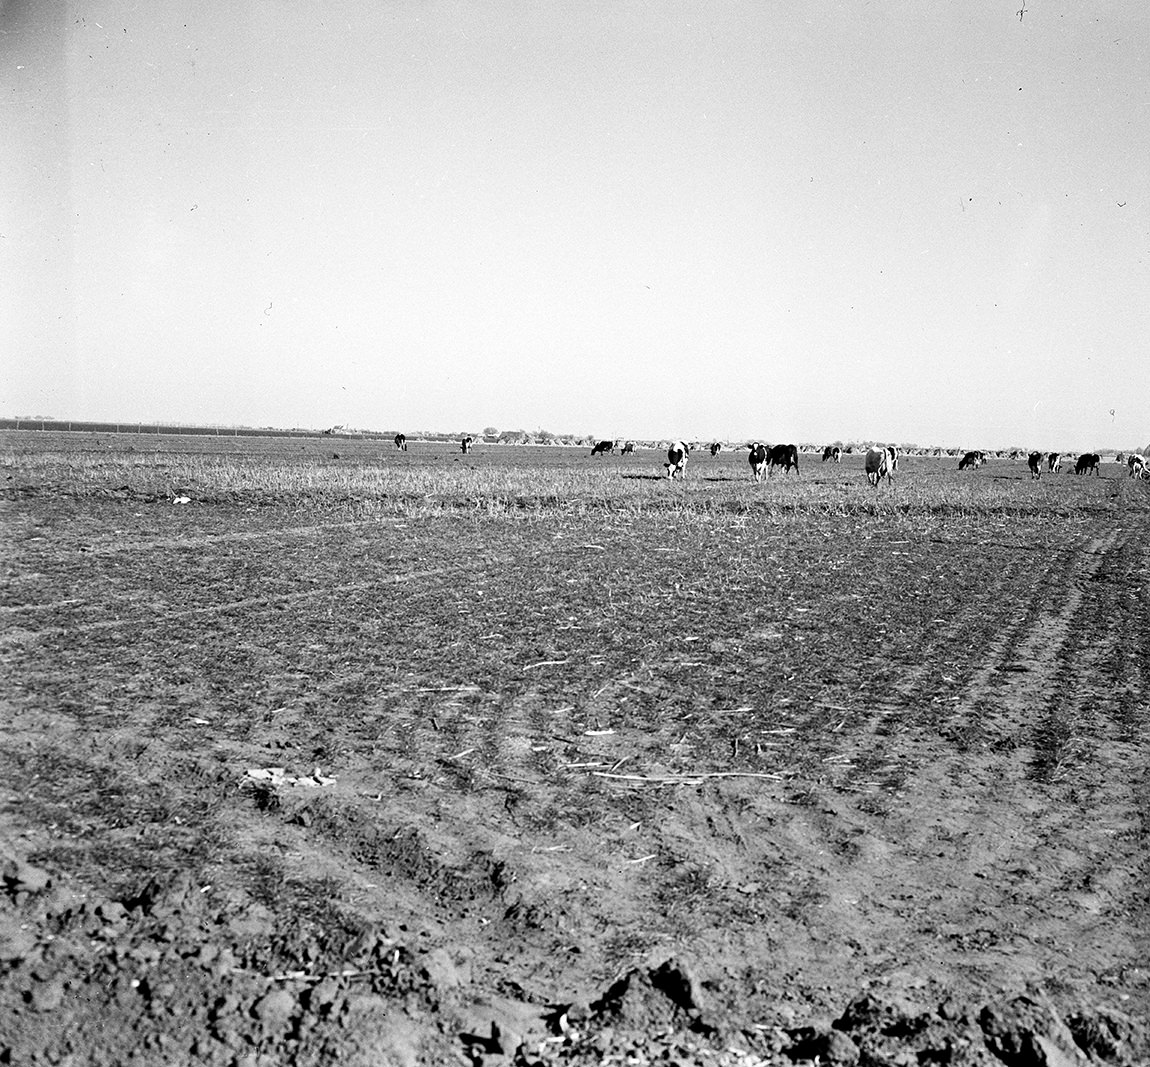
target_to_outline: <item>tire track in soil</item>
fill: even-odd
[[[345,593],[354,592],[442,575],[447,572],[443,567],[380,577],[369,580],[325,586],[300,592],[273,594],[182,609],[165,609],[150,615],[89,622],[80,622],[67,626],[48,627],[34,631],[16,631],[0,635],[0,650],[7,646],[101,630],[123,629],[224,612],[278,606]],[[84,599],[75,599],[42,605],[27,605],[6,609],[0,608],[0,612],[12,613],[23,610],[40,610],[87,604]],[[131,597],[122,601],[126,605],[138,604],[141,598]]]
[[[101,588],[99,597],[68,598],[50,602],[28,602],[0,606],[0,622],[8,620],[0,634],[0,652],[41,641],[87,633],[137,627],[219,613],[277,607],[333,595],[363,592],[377,587],[444,575],[448,568],[436,567],[357,581],[323,585],[300,591],[273,593],[184,608],[174,608],[161,598],[154,600],[137,592],[118,596],[115,591]],[[372,519],[343,522],[160,538],[123,543],[110,536],[105,541],[86,542],[85,556],[108,558],[137,551],[145,553],[163,549],[179,550],[258,541],[273,542],[282,538],[328,536],[334,530],[403,525],[403,520]],[[37,613],[56,610],[78,617],[64,625],[31,627]],[[117,609],[135,614],[112,619],[83,620],[85,615]],[[471,559],[451,561],[451,571],[471,572],[482,566]],[[140,607],[153,609],[140,613]]]
[[[987,650],[985,665],[970,681],[952,715],[947,748],[929,730],[887,734],[889,757],[913,769],[892,798],[819,791],[811,813],[795,817],[788,829],[793,845],[808,856],[800,866],[821,871],[828,893],[811,925],[841,947],[836,964],[864,976],[883,975],[890,984],[914,987],[928,978],[950,988],[983,989],[1049,981],[1088,990],[1103,980],[1115,995],[1150,1007],[1146,963],[1145,826],[1150,825],[1145,743],[1114,712],[1104,664],[1129,640],[1143,641],[1147,618],[1117,605],[1122,584],[1098,581],[1100,571],[1120,555],[1137,555],[1144,568],[1148,549],[1133,540],[1143,532],[1129,529],[1098,535],[1070,557],[1076,577],[1038,593],[1024,623]],[[1061,738],[1078,740],[1062,764],[1041,750]],[[1139,694],[1145,722],[1147,693],[1143,681]]]

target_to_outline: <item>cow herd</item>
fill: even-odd
[[[779,466],[784,474],[792,469],[799,474],[799,453],[796,445],[784,444],[771,447],[758,441],[747,446],[752,479],[759,483]],[[896,446],[872,446],[865,455],[864,467],[868,483],[876,488],[884,479],[893,484],[898,465],[898,451]],[[1034,451],[1028,454],[1027,460],[1032,479],[1039,479],[1044,466],[1048,473],[1059,473],[1063,457],[1057,452],[1045,453]],[[668,478],[682,476],[690,453],[690,447],[686,442],[676,441],[669,447],[666,468]],[[1075,464],[1075,474],[1100,475],[1101,456],[1096,453],[1083,453]],[[1130,477],[1150,480],[1150,462],[1140,454],[1133,453],[1126,459]],[[976,450],[966,452],[959,461],[958,470],[976,469],[987,462],[986,452]],[[841,462],[842,449],[837,446],[827,446],[822,453],[823,462]],[[722,450],[722,444],[712,444],[709,449],[714,457]]]
[[[752,479],[757,482],[769,477],[777,466],[785,474],[792,470],[799,474],[799,451],[795,444],[766,445],[755,441],[747,446]],[[868,483],[876,488],[885,479],[892,484],[898,467],[898,450],[893,446],[870,447],[865,456],[864,467]],[[1061,471],[1062,459],[1061,453],[1032,451],[1026,457],[1032,480],[1040,479],[1044,467],[1049,474]],[[667,453],[666,476],[671,479],[683,476],[692,446],[682,440],[671,443]],[[590,456],[612,455],[618,448],[623,456],[636,452],[633,441],[601,440],[593,446]],[[1150,481],[1150,461],[1140,454],[1132,453],[1125,459],[1130,477]],[[1075,474],[1100,476],[1101,456],[1096,453],[1083,453],[1076,461]],[[987,453],[977,450],[964,452],[957,467],[961,471],[977,468],[987,462]],[[842,447],[827,445],[822,454],[822,462],[841,463]],[[462,454],[470,454],[475,440],[468,434],[460,441]],[[393,439],[397,450],[407,452],[407,437],[398,432]],[[720,441],[709,445],[710,456],[715,457],[725,449]]]

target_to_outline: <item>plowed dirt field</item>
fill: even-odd
[[[692,458],[684,485],[665,481],[657,452],[592,460],[581,450],[494,447],[466,457],[413,441],[406,455],[355,442],[253,442],[9,433],[0,436],[4,466],[0,737],[0,1063],[93,1065],[464,1064],[1150,1064],[1150,486],[1108,463],[1101,478],[1052,475],[1032,483],[1023,460],[958,474],[955,459],[904,458],[894,487],[868,488],[857,456],[752,485],[744,453]]]

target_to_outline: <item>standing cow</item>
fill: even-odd
[[[985,454],[981,451],[969,451],[961,458],[958,468],[961,471],[972,467],[976,469],[985,462]]]
[[[823,462],[832,461],[837,464],[841,462],[842,449],[838,446],[831,446],[829,445],[824,448],[822,459]]]
[[[1146,462],[1144,457],[1137,453],[1131,453],[1127,459],[1127,463],[1130,477],[1145,477],[1147,468]]]
[[[723,446],[721,442],[715,442],[710,445],[710,454],[713,458],[722,452]]]
[[[797,475],[799,471],[799,455],[797,447],[793,444],[782,444],[771,447],[768,454],[768,477],[775,466],[782,466],[784,475],[793,467]]]
[[[1084,474],[1088,475],[1092,473],[1096,476],[1100,476],[1100,464],[1101,460],[1099,455],[1094,453],[1087,453],[1080,455],[1076,463],[1075,471],[1076,475],[1080,475]]]
[[[635,450],[635,444],[631,441],[627,441],[623,446],[621,452],[622,455],[626,455],[633,454]]]
[[[473,439],[469,434],[461,440],[461,451],[463,454],[467,454],[472,450],[473,444]]]
[[[667,476],[672,479],[683,475],[689,456],[690,448],[684,441],[674,441],[668,449],[668,460],[666,464]]]
[[[866,454],[865,461],[865,470],[868,481],[875,489],[885,476],[893,485],[893,475],[897,468],[897,449],[893,446],[870,448]]]
[[[767,468],[768,452],[766,446],[758,442],[749,445],[749,461],[753,480],[760,483]]]
[[[593,446],[591,456],[613,454],[615,447],[615,442],[610,440],[605,440],[599,442]]]
[[[1061,454],[1056,452],[1051,452],[1048,456],[1048,473],[1056,473],[1060,472],[1061,466]]]
[[[1041,465],[1044,457],[1041,452],[1034,451],[1028,454],[1028,466],[1033,479],[1040,479]]]
[[[402,433],[396,433],[394,440],[395,447],[400,451],[407,451],[407,441],[406,436]]]

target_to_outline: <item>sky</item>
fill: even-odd
[[[1150,8],[1141,0],[966,0],[962,3],[571,0],[91,0],[0,0],[0,414],[80,419],[473,432],[489,426],[610,437],[790,441],[875,440],[955,447],[1083,450],[1150,443]]]

